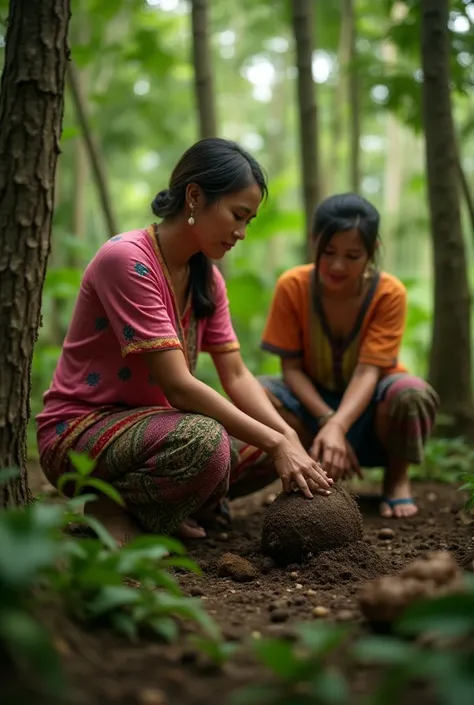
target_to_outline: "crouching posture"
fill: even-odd
[[[409,465],[422,463],[425,443],[434,425],[438,401],[436,393],[426,382],[410,374],[398,359],[404,331],[407,302],[406,289],[396,277],[375,268],[374,262],[379,242],[379,214],[371,204],[354,193],[329,197],[316,210],[313,227],[316,256],[314,264],[295,267],[282,275],[278,281],[263,338],[262,348],[281,357],[282,378],[267,377],[260,379],[271,400],[284,419],[293,426],[314,459],[321,461],[324,470],[335,480],[354,472],[360,475],[360,467],[385,467],[385,472],[380,510],[384,517],[408,517],[418,512],[410,490]]]
[[[297,485],[309,498],[314,491],[327,493],[332,483],[302,446],[296,433],[278,414],[240,356],[239,345],[231,323],[224,279],[210,260],[218,260],[245,237],[247,225],[255,215],[266,192],[265,180],[259,164],[236,144],[218,139],[200,140],[185,153],[172,173],[169,188],[159,193],[153,203],[153,212],[162,222],[113,237],[102,246],[85,271],[74,312],[50,389],[44,394],[44,408],[37,418],[37,431],[42,469],[53,485],[69,467],[70,450],[86,453],[97,461],[96,474],[117,488],[126,504],[123,512],[104,497],[88,506],[120,543],[142,530],[197,538],[204,535],[199,515],[217,510],[225,496],[249,493],[280,477],[285,490]],[[209,352],[231,402],[194,377],[198,352]]]

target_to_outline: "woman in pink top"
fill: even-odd
[[[198,142],[183,155],[171,175],[169,188],[157,194],[151,208],[161,222],[144,229],[117,235],[104,244],[86,269],[71,322],[51,386],[44,396],[44,408],[37,418],[37,431],[42,469],[53,484],[69,468],[69,451],[83,452],[97,460],[96,474],[118,488],[126,505],[125,513],[104,497],[87,509],[104,522],[119,542],[141,530],[157,533],[179,533],[187,538],[206,535],[194,517],[218,506],[226,495],[233,497],[251,492],[280,477],[285,491],[297,486],[310,498],[315,491],[327,493],[332,482],[302,447],[295,432],[282,419],[243,362],[230,318],[224,279],[210,260],[219,260],[246,235],[246,229],[267,193],[266,180],[258,163],[235,143],[213,138]],[[229,401],[194,376],[197,357],[202,350],[210,353]]]

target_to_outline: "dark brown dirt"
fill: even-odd
[[[187,542],[190,554],[204,569],[203,577],[188,575],[181,577],[182,587],[187,594],[200,596],[210,613],[222,627],[225,637],[241,644],[252,634],[289,636],[296,622],[314,620],[313,611],[317,605],[328,609],[328,621],[355,621],[360,631],[365,628],[357,603],[357,592],[362,582],[383,575],[395,574],[414,558],[432,550],[449,549],[460,565],[472,560],[474,527],[466,523],[459,512],[463,504],[463,495],[450,485],[415,485],[415,493],[421,509],[419,516],[403,521],[385,520],[377,515],[377,498],[362,496],[358,499],[364,516],[364,534],[362,540],[352,545],[319,554],[303,565],[295,564],[280,569],[260,553],[261,528],[267,509],[264,498],[272,491],[279,492],[276,485],[266,491],[233,503],[234,527],[225,533],[211,533],[207,539]],[[70,684],[69,696],[60,705],[226,705],[230,694],[246,685],[261,681],[265,674],[244,648],[220,671],[210,668],[195,651],[184,645],[166,646],[142,641],[134,645],[108,632],[89,632],[70,622],[56,609],[44,613],[47,625],[54,632],[58,651],[62,656]],[[218,562],[225,552],[247,558],[257,570],[257,578],[245,583],[236,582],[230,577],[218,577]],[[347,669],[343,660],[339,663],[348,675],[353,693],[352,702],[357,703],[359,695],[370,691],[374,676],[372,671]],[[420,691],[415,689],[402,701],[408,705],[420,700]],[[379,532],[384,527],[393,529],[394,534],[391,540],[379,538]]]
[[[362,516],[357,504],[351,495],[340,486],[336,486],[329,496],[316,495],[311,499],[307,499],[300,493],[285,494],[281,492],[265,513],[262,529],[262,552],[275,560],[279,565],[300,562],[325,550],[337,548],[354,543],[362,538],[363,532]]]

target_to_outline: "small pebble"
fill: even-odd
[[[336,616],[338,621],[352,621],[354,618],[354,614],[352,611],[348,610],[341,610]]]
[[[287,600],[279,599],[281,600],[276,600],[272,602],[268,605],[268,610],[271,612],[276,610],[283,609],[288,605],[288,601]]]
[[[297,590],[303,589],[303,585],[299,583],[297,583],[296,582],[295,587]]]
[[[378,533],[378,538],[384,540],[390,540],[394,538],[395,534],[393,530],[389,528],[382,528]]]
[[[288,621],[289,615],[288,611],[281,609],[277,609],[272,612],[271,613],[270,618],[273,623],[280,623]]]
[[[252,638],[257,640],[260,639],[261,639],[261,633],[259,631],[256,631],[252,632]]]
[[[316,590],[310,589],[306,591],[306,595],[310,597],[312,596],[316,596],[317,594]]]
[[[219,577],[229,577],[238,582],[253,581],[257,576],[255,566],[246,559],[235,554],[229,553],[225,553],[220,558],[218,563],[217,570]]]
[[[324,617],[328,615],[329,614],[329,610],[325,607],[320,605],[321,606],[316,606],[313,610],[313,615],[318,618]]]
[[[299,596],[295,596],[293,599],[292,604],[296,606],[300,606],[306,604],[306,599],[304,596],[300,595]]]
[[[290,576],[293,580],[294,579],[298,578],[298,574],[299,575],[297,571],[292,571],[294,572],[291,572]]]
[[[229,537],[229,535],[227,533],[223,532],[218,535],[218,538],[222,541],[227,541]]]
[[[433,492],[429,492],[426,496],[426,499],[430,502],[435,502],[438,498],[437,494]]]
[[[141,705],[165,705],[167,701],[165,693],[162,690],[150,688],[146,688],[139,692],[139,701]]]

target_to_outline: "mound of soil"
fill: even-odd
[[[263,523],[262,536],[262,552],[280,564],[298,563],[306,558],[328,550],[354,543],[362,538],[363,532],[362,515],[353,497],[343,488],[335,486],[329,496],[315,495],[312,499],[308,499],[298,492],[287,494],[281,493],[269,507]]]
[[[451,593],[462,592],[464,585],[462,573],[454,558],[447,551],[439,551],[426,554],[416,559],[405,567],[399,575],[382,577],[363,585],[359,593],[359,606],[366,619],[373,624],[388,625],[400,617],[409,606],[421,598],[434,597]]]

